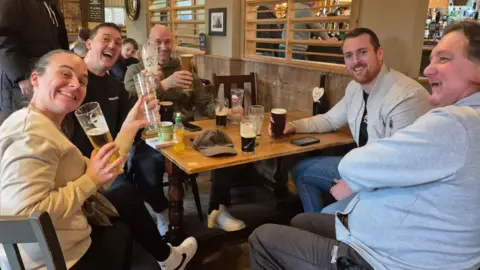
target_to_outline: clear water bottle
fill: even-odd
[[[182,123],[182,120],[181,113],[177,113],[176,116],[175,120],[175,124],[173,128],[174,134],[174,150],[177,152],[181,152],[185,150],[184,135],[184,127]]]

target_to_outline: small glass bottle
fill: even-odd
[[[177,113],[175,120],[175,124],[173,128],[174,132],[174,150],[177,152],[181,152],[185,150],[184,135],[184,127],[182,123],[181,113]]]

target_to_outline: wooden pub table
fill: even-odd
[[[347,145],[353,143],[354,141],[348,128],[344,128],[336,132],[320,134],[296,134],[277,139],[272,139],[268,134],[268,130],[270,113],[266,113],[263,123],[262,131],[262,135],[256,139],[260,143],[255,148],[254,154],[242,154],[241,147],[240,125],[234,125],[227,122],[227,127],[221,129],[229,135],[233,142],[236,150],[238,154],[236,156],[216,157],[206,157],[193,148],[192,140],[206,130],[217,130],[215,120],[206,120],[191,122],[194,124],[201,127],[203,131],[191,132],[185,131],[185,135],[184,140],[186,148],[184,152],[177,152],[171,147],[163,148],[158,150],[165,158],[165,170],[168,174],[169,184],[168,194],[169,198],[170,220],[170,229],[167,237],[168,241],[174,245],[181,243],[185,237],[183,229],[183,201],[184,193],[183,184],[190,176],[198,173],[257,161],[286,156],[343,145]],[[301,147],[291,144],[289,141],[306,136],[310,136],[319,139],[319,143]],[[296,111],[288,111],[287,116],[287,122],[309,117],[312,114]]]

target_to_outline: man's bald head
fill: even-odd
[[[170,28],[167,27],[163,25],[156,25],[150,29],[149,38],[150,40],[154,40],[158,38],[157,37],[161,36],[165,36],[168,35],[172,37],[173,38],[172,32],[171,32]]]
[[[149,34],[149,40],[148,42],[150,46],[156,46],[159,52],[159,64],[162,65],[166,64],[169,60],[173,47],[173,35],[170,29],[163,25],[157,25],[152,27]]]

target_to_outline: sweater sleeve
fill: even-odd
[[[70,217],[80,209],[86,199],[97,191],[96,186],[92,180],[85,174],[61,187],[55,187],[55,178],[60,177],[57,172],[61,169],[57,167],[61,157],[59,149],[51,142],[43,138],[30,135],[20,139],[14,140],[10,138],[6,138],[2,145],[3,157],[0,164],[0,184],[0,204],[2,209],[7,209],[11,214],[18,215],[28,215],[37,210],[48,212],[53,221]],[[72,164],[72,166],[82,166],[76,165]]]
[[[22,20],[26,19],[18,15],[23,13],[20,6],[20,1],[12,0],[8,1],[1,1],[0,16],[0,58],[1,68],[12,82],[16,84],[20,81],[25,79],[29,70],[29,60],[26,56],[25,52],[22,50],[20,37],[22,29]]]
[[[352,191],[357,192],[364,189],[370,189],[400,187],[405,187],[423,184],[436,181],[446,181],[455,176],[465,163],[467,150],[467,131],[461,122],[452,114],[443,110],[435,110],[417,120],[413,125],[398,131],[391,137],[377,140],[363,147],[352,150],[343,158],[338,167],[341,176],[348,184]]]
[[[387,115],[385,122],[386,126],[386,136],[390,136],[397,131],[406,127],[414,123],[416,119],[423,115],[433,108],[428,104],[428,95],[425,89],[419,85],[417,86],[412,85],[410,86],[405,86],[399,91],[393,91],[396,93],[401,93],[398,98],[394,99],[393,103],[388,105],[389,111],[386,115]],[[405,89],[405,87],[419,87],[415,89]]]
[[[325,114],[317,115],[312,117],[299,120],[293,122],[297,133],[321,133],[330,132],[338,129],[344,126],[348,123],[347,114],[346,101],[344,96],[338,103]]]

